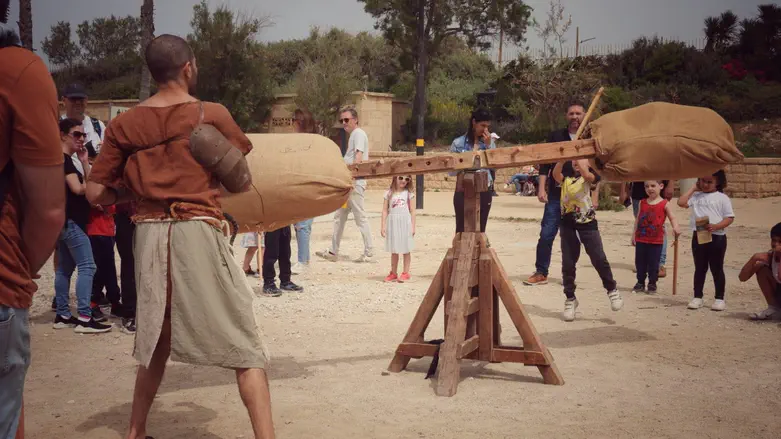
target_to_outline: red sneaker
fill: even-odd
[[[407,273],[403,273],[399,276],[398,281],[400,282],[404,282],[410,280],[410,275]]]
[[[390,274],[383,280],[386,282],[393,282],[398,280],[397,274],[392,272],[390,272]]]

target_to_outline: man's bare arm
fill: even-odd
[[[19,180],[20,190],[22,194],[21,234],[22,250],[30,266],[30,271],[34,276],[46,262],[52,253],[65,221],[65,184],[62,165],[39,167],[14,163]]]
[[[90,204],[97,205],[104,205],[104,206],[122,203],[135,200],[134,194],[130,191],[119,191],[101,184],[90,181],[87,181],[86,196]]]
[[[363,152],[361,151],[356,151],[354,161],[353,163],[356,164],[363,162]]]

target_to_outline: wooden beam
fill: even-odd
[[[473,336],[461,343],[459,347],[459,351],[458,358],[462,359],[466,357],[473,352],[478,349],[479,345],[480,335],[473,335]]]
[[[493,305],[492,262],[490,253],[487,252],[481,256],[479,263],[479,327],[478,332],[480,335],[479,359],[483,361],[492,361],[492,351],[494,339],[494,314],[499,309],[494,309]]]
[[[470,297],[468,304],[466,314],[468,316],[477,313],[480,309],[480,305],[479,298],[475,297],[471,298]]]
[[[464,315],[470,294],[470,289],[467,285],[472,259],[463,255],[470,255],[476,243],[477,233],[462,233],[458,249],[456,254],[457,262],[453,271],[455,281],[451,301],[447,304],[449,313],[447,328],[444,341],[440,349],[440,360],[438,370],[436,392],[438,396],[452,396],[456,394],[460,375],[460,364],[458,356],[460,343],[465,339],[466,331],[466,319]]]
[[[458,154],[447,153],[406,158],[374,160],[348,166],[353,178],[369,179],[374,178],[383,178],[395,175],[438,173],[458,170],[488,168],[498,168],[517,167],[536,164],[553,163],[560,161],[596,157],[597,153],[596,142],[592,139],[571,141],[514,146],[475,152],[467,152]]]
[[[405,342],[415,342],[422,341],[424,336],[425,331],[430,323],[443,296],[444,291],[443,278],[443,271],[446,264],[443,261],[434,277],[424,298],[403,340]],[[410,356],[402,355],[397,352],[389,366],[390,372],[400,372],[405,369],[409,362]]]
[[[547,366],[549,364],[543,352],[535,351],[528,351],[521,349],[513,349],[503,346],[501,347],[497,347],[492,350],[492,362],[505,362],[522,363],[528,365],[536,365]]]
[[[403,342],[396,348],[396,353],[404,356],[416,358],[427,357],[425,356],[431,357],[435,355],[438,346],[434,344],[423,343]]]

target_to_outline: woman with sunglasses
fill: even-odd
[[[460,153],[469,152],[477,149],[481,150],[496,149],[494,138],[491,134],[490,130],[491,122],[491,115],[487,110],[481,109],[477,109],[472,113],[466,134],[455,139],[452,143],[450,151],[454,153]],[[493,181],[493,177],[488,169],[483,169],[476,172],[483,172],[488,174],[489,188],[487,192],[480,193],[480,225],[481,231],[485,232],[489,213],[492,203]],[[456,234],[464,231],[464,192],[454,192],[454,205],[456,221]],[[458,173],[450,173],[451,177]]]
[[[90,242],[86,232],[91,207],[85,196],[86,182],[91,169],[88,159],[88,153],[84,145],[85,134],[82,129],[81,122],[70,119],[64,119],[59,122],[62,150],[65,157],[64,168],[66,187],[66,219],[57,244],[58,262],[55,274],[55,288],[57,307],[55,320],[53,325],[54,329],[74,328],[77,333],[101,333],[110,331],[113,326],[100,323],[93,318],[90,304],[93,280],[96,269]],[[71,313],[69,303],[70,278],[73,272],[78,267],[76,286],[78,317],[74,317]],[[75,153],[83,167],[84,175],[77,169],[70,158]]]

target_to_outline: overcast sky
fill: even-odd
[[[658,35],[667,38],[691,41],[702,38],[703,19],[730,9],[741,18],[755,16],[758,4],[775,3],[769,0],[562,0],[567,14],[572,15],[573,23],[567,44],[575,44],[575,26],[579,26],[581,39],[596,38],[583,46],[598,44],[627,44],[637,37]],[[311,26],[342,28],[350,32],[373,31],[374,19],[363,11],[363,4],[355,0],[209,0],[211,7],[224,4],[235,10],[258,16],[268,15],[273,20],[274,26],[264,30],[259,37],[263,42],[306,37]],[[75,37],[75,26],[82,21],[113,14],[118,16],[139,15],[141,0],[32,0],[35,49],[40,49],[41,42],[48,34],[51,26],[62,19],[71,22]],[[157,0],[155,15],[156,34],[171,33],[185,36],[190,30],[189,22],[192,15],[192,6],[200,0]],[[530,0],[525,2],[534,8],[534,15],[540,23],[545,22],[548,0]],[[542,44],[531,29],[528,34],[528,45],[538,49]],[[18,19],[18,1],[12,0],[11,23]]]

